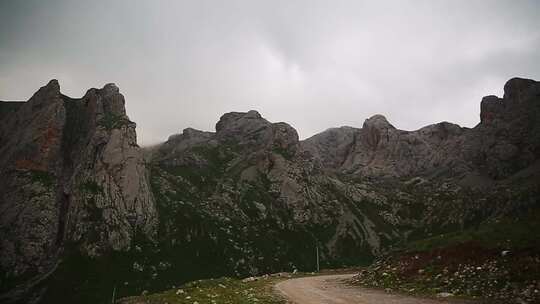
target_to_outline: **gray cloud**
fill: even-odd
[[[108,82],[116,82],[126,97],[128,114],[138,125],[139,141],[146,145],[159,142],[189,126],[210,131],[223,112],[256,109],[269,120],[290,122],[304,138],[330,127],[344,125],[360,126],[367,117],[381,112],[398,128],[415,129],[427,124],[445,120],[472,127],[478,122],[479,102],[483,95],[502,94],[502,87],[507,79],[516,76],[540,79],[540,20],[537,15],[540,5],[538,1],[323,1],[308,0],[300,1],[42,1],[0,1],[0,100],[24,100],[51,78],[59,78],[64,93],[74,97],[82,96],[88,87],[99,87]]]

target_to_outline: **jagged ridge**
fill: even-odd
[[[50,273],[61,256],[71,259],[61,251],[72,247],[89,258],[87,273],[54,272],[52,283],[72,281],[71,288],[78,288],[78,280],[89,272],[103,274],[106,268],[111,278],[99,288],[108,288],[115,282],[124,282],[120,295],[169,287],[181,280],[229,274],[243,275],[294,269],[312,270],[314,266],[314,247],[319,246],[323,266],[365,263],[393,246],[440,233],[468,229],[484,222],[507,216],[517,216],[537,207],[539,192],[539,82],[515,78],[506,83],[504,98],[488,96],[481,103],[481,123],[470,129],[444,122],[410,132],[396,129],[380,114],[367,119],[362,128],[346,127],[331,129],[300,142],[297,132],[287,123],[270,123],[256,111],[226,113],[216,125],[216,133],[187,129],[148,152],[146,169],[135,139],[135,126],[125,115],[124,100],[115,85],[106,85],[102,90],[92,89],[80,100],[74,100],[60,94],[58,83],[53,81],[17,109],[9,111],[0,128],[0,170],[4,179],[0,182],[2,214],[2,248],[13,248],[2,252],[2,266],[16,282],[29,282],[24,273],[42,277]],[[3,290],[11,289],[13,284],[3,278]],[[22,248],[27,253],[17,257],[14,248]],[[26,223],[38,221],[43,224],[32,227]],[[115,263],[101,263],[113,256]],[[102,294],[89,288],[88,295]],[[97,299],[86,296],[80,295],[90,302]]]

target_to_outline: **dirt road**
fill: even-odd
[[[337,275],[317,276],[294,279],[287,280],[277,284],[275,288],[295,304],[395,304],[432,304],[451,303],[455,304],[462,303],[472,303],[453,300],[446,300],[418,298],[386,293],[382,291],[348,286],[345,281],[353,276],[351,273],[346,275]]]

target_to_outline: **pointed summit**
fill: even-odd
[[[52,78],[46,85],[42,87],[30,98],[29,103],[35,105],[50,104],[61,101],[60,94],[61,96],[60,90],[60,86],[58,80]]]
[[[101,90],[103,92],[104,96],[108,96],[112,95],[117,94],[119,93],[119,89],[117,85],[113,83],[109,83],[105,85]]]
[[[60,92],[60,87],[59,83],[57,79],[51,79],[44,88],[47,88],[47,90],[56,91]]]
[[[365,120],[364,125],[363,123],[363,128],[367,128],[386,129],[395,129],[395,127],[389,123],[385,116],[381,115],[382,114],[377,114]]]

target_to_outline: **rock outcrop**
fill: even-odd
[[[52,80],[31,97],[29,101],[4,116],[0,125],[0,243],[0,264],[2,271],[2,285],[12,289],[11,293],[4,294],[3,298],[17,297],[16,291],[25,290],[33,283],[37,283],[54,271],[66,246],[74,246],[82,254],[88,256],[99,256],[111,251],[120,251],[129,249],[135,235],[140,234],[150,239],[155,237],[158,218],[147,179],[141,150],[136,142],[135,124],[126,117],[123,98],[115,84],[108,84],[102,89],[90,89],[82,99],[73,99],[61,94],[58,81]]]
[[[485,97],[481,104],[481,122],[467,134],[462,151],[465,158],[481,172],[495,179],[508,178],[520,170],[527,168],[537,161],[540,155],[540,83],[532,80],[518,78],[514,78],[505,83],[503,99],[492,96]]]

